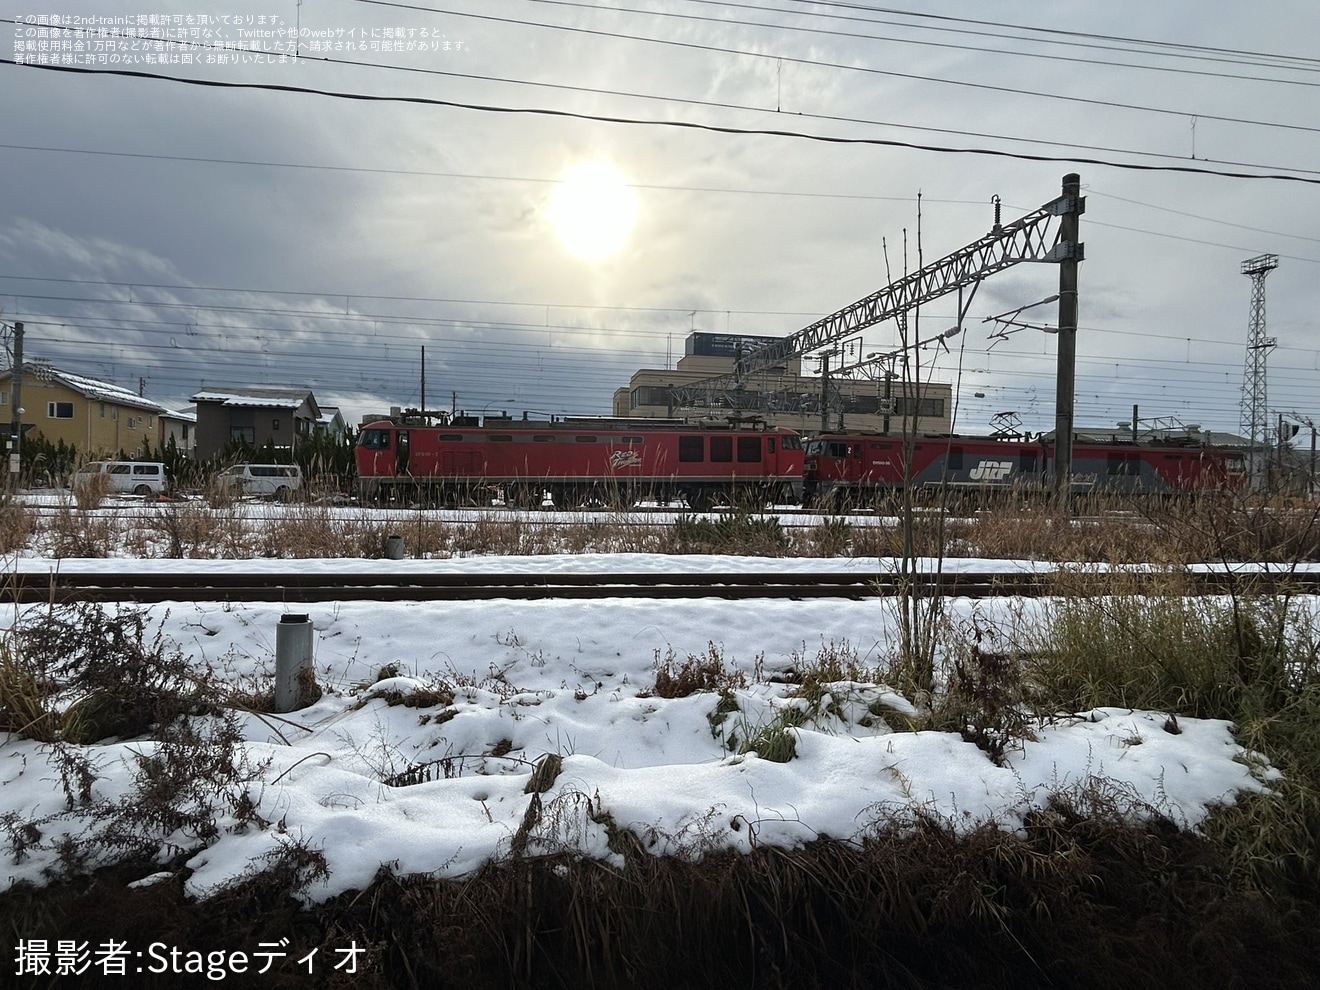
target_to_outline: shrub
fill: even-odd
[[[685,661],[677,664],[675,655],[671,649],[662,660],[659,650],[655,651],[656,680],[651,693],[662,698],[673,698],[686,697],[699,692],[727,690],[746,686],[745,674],[727,665],[720,649],[711,641],[704,655],[689,654]]]
[[[675,519],[671,535],[676,548],[671,552],[686,553],[727,553],[764,556],[780,556],[789,548],[790,542],[777,517],[757,517],[745,512],[735,512],[713,519],[681,515]]]

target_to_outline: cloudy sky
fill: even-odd
[[[1079,172],[1086,197],[1079,304],[1077,422],[1088,426],[1159,417],[1237,431],[1252,289],[1241,262],[1264,253],[1280,257],[1267,280],[1270,408],[1320,421],[1320,57],[1320,8],[1310,0],[1267,0],[1257,5],[1192,2],[920,3],[673,0],[421,0],[414,4],[337,0],[64,1],[33,3],[0,20],[0,320],[25,322],[25,353],[181,407],[202,386],[303,383],[349,416],[420,402],[442,408],[600,414],[635,369],[672,365],[691,330],[786,335],[983,236],[998,196],[1007,222],[1057,197],[1065,173]],[[1031,327],[993,341],[987,320],[1055,293],[1057,267],[1019,264],[980,286],[952,352],[934,362],[934,377],[955,384],[960,432],[987,432],[994,413],[1015,411],[1030,430],[1053,426],[1055,338]],[[947,330],[956,312],[952,297],[922,309],[922,335]],[[893,322],[868,329],[863,349],[891,349],[898,339]],[[596,195],[558,194],[567,175],[587,176]],[[1024,322],[1054,323],[1053,304],[1024,312]],[[51,13],[92,32],[80,35],[48,26]]]

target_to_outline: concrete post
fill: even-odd
[[[313,629],[307,614],[286,614],[281,616],[276,635],[276,661],[275,712],[286,713],[311,705],[320,697],[320,690],[316,683],[313,662]]]
[[[1079,240],[1079,218],[1084,209],[1079,174],[1071,173],[1063,177],[1062,190],[1064,210],[1061,214],[1058,247],[1061,251],[1059,283],[1058,354],[1056,381],[1055,466],[1055,494],[1062,508],[1070,504],[1074,423],[1076,344],[1078,313],[1078,266],[1083,257],[1083,247]]]

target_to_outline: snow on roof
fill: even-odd
[[[273,388],[238,388],[218,390],[205,390],[192,395],[192,402],[215,402],[226,406],[247,407],[274,407],[295,409],[312,398],[310,390],[301,389]]]
[[[45,364],[29,364],[25,362],[24,369],[25,377],[40,378],[57,381],[91,399],[147,410],[159,414],[170,414],[168,408],[162,404],[141,396],[131,390],[95,379],[62,371]]]

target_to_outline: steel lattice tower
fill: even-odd
[[[1280,264],[1278,255],[1266,254],[1242,262],[1240,272],[1252,278],[1252,289],[1246,360],[1243,377],[1240,427],[1243,435],[1251,444],[1252,450],[1270,445],[1270,429],[1267,396],[1266,354],[1278,344],[1276,338],[1266,336],[1266,312],[1265,277]]]

